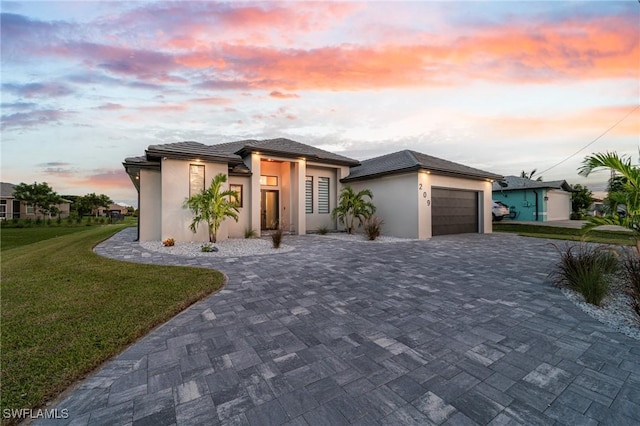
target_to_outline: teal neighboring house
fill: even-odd
[[[537,221],[542,222],[556,220],[569,220],[571,212],[571,194],[574,190],[565,180],[542,182],[516,176],[506,176],[503,181],[497,181],[493,183],[493,200],[501,202],[508,206],[511,212],[510,219],[520,221]]]

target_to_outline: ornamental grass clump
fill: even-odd
[[[617,255],[609,248],[602,246],[594,246],[583,243],[575,245],[567,245],[563,250],[556,248],[560,255],[560,261],[552,275],[555,286],[566,287],[582,294],[586,302],[597,306],[601,305],[602,301],[608,294],[610,281],[619,268]]]
[[[373,241],[381,235],[381,229],[384,221],[376,216],[373,216],[365,220],[364,225],[364,230],[368,240]]]
[[[634,249],[626,249],[622,264],[626,283],[627,285],[627,293],[631,299],[631,305],[634,311],[638,315],[638,319],[640,322],[640,257]]]
[[[277,229],[271,233],[271,237],[274,250],[280,248],[284,235],[284,229],[285,227],[283,222],[282,224],[278,225],[276,224]]]

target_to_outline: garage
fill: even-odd
[[[478,192],[472,191],[438,188],[432,188],[432,236],[467,233],[475,233],[479,232],[479,225]]]

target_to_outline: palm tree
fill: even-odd
[[[536,174],[537,170],[538,169],[533,169],[531,172],[527,173],[523,170],[524,171],[521,171],[520,177],[525,178],[531,180],[533,180],[533,176]],[[539,182],[541,182],[543,178],[541,177],[543,176],[538,176],[535,180]]]
[[[192,196],[185,200],[183,208],[189,208],[194,214],[193,220],[189,228],[195,233],[200,222],[206,222],[208,226],[209,242],[216,243],[217,238],[217,233],[221,224],[226,217],[232,217],[237,223],[239,210],[237,204],[230,199],[238,199],[239,195],[237,191],[227,190],[222,191],[222,186],[227,180],[226,174],[220,173],[212,179],[210,187],[204,189],[199,193]]]
[[[605,217],[589,217],[589,222],[583,227],[587,231],[602,225],[616,225],[625,227],[633,231],[636,243],[636,248],[640,254],[640,167],[631,164],[631,158],[627,156],[620,156],[614,152],[600,153],[585,157],[582,167],[578,171],[579,174],[586,177],[594,170],[603,168],[607,168],[612,170],[623,177],[619,183],[620,189],[613,193],[609,193],[608,197],[625,206],[624,211],[617,209],[610,211]]]
[[[331,214],[333,219],[338,219],[341,224],[344,224],[347,232],[351,234],[355,231],[354,223],[357,218],[359,227],[364,220],[368,219],[375,213],[376,209],[374,205],[369,201],[364,200],[366,196],[370,200],[374,197],[369,189],[364,189],[356,193],[350,186],[345,186],[340,193],[340,198],[338,206],[334,208]]]

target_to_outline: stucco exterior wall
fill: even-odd
[[[189,196],[189,164],[205,164],[205,187],[209,187],[214,176],[220,173],[227,174],[228,168],[227,163],[197,163],[188,161],[168,159],[163,159],[161,164],[162,172],[162,224],[161,239],[173,238],[177,241],[200,241],[205,242],[209,241],[207,225],[204,221],[200,223],[195,234],[188,228],[193,218],[192,212],[182,207],[184,202]],[[228,238],[229,218],[222,223],[217,236],[220,241]]]
[[[524,190],[500,191],[493,192],[493,199],[502,202],[508,206],[514,208],[516,212],[516,217],[512,220],[521,221],[545,221],[547,216],[546,214],[544,197],[547,191],[544,189],[536,189],[538,204],[538,216],[536,220],[536,195],[531,188]]]
[[[545,201],[544,200],[546,213],[545,220],[569,220],[571,212],[571,193],[561,190],[548,190],[546,194],[549,200]]]
[[[161,239],[161,222],[162,200],[162,180],[160,171],[142,169],[140,172],[140,194],[139,217],[139,237],[141,241],[156,241]]]
[[[479,192],[479,199],[478,208],[480,233],[492,233],[492,182],[488,180],[476,180],[431,174],[428,174],[431,189],[435,187],[440,188],[466,190],[470,190]],[[431,198],[431,190],[427,195]],[[431,226],[429,226],[429,234],[431,231]]]
[[[373,192],[373,203],[377,209],[375,215],[384,221],[382,228],[382,235],[389,235],[406,238],[419,238],[419,217],[418,198],[416,194],[418,186],[418,173],[414,172],[406,174],[386,176],[369,180],[352,182],[350,184],[356,192],[366,188]]]
[[[308,231],[314,231],[324,226],[329,230],[336,230],[336,221],[331,218],[331,211],[337,206],[337,195],[341,186],[337,178],[337,172],[335,168],[327,168],[308,165],[306,169],[306,176],[313,176],[313,213],[305,213],[306,227]],[[318,204],[319,197],[318,185],[319,177],[324,177],[329,178],[329,213],[319,213]]]
[[[232,219],[228,219],[228,236],[231,238],[244,238],[245,233],[245,229],[250,228],[251,222],[251,211],[250,207],[251,199],[251,181],[250,177],[230,176],[228,184],[242,185],[242,206],[239,210],[238,217],[238,222],[236,222]]]

